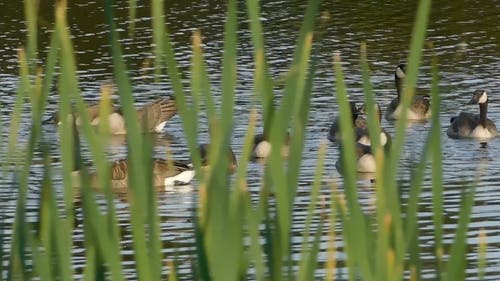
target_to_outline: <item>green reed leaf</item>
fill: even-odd
[[[135,33],[135,26],[137,15],[137,0],[128,0],[128,12],[129,16],[128,18],[129,26],[128,31],[129,37],[134,37]]]
[[[250,28],[252,36],[252,41],[254,49],[255,74],[254,77],[254,93],[262,100],[264,128],[264,135],[268,136],[273,116],[274,111],[273,102],[273,93],[272,89],[273,83],[269,72],[265,49],[264,45],[265,41],[263,35],[264,34],[262,25],[260,21],[260,7],[258,1],[246,0],[247,13],[250,23]]]
[[[27,175],[32,157],[29,152],[34,144],[33,139],[34,135],[30,135],[30,143],[28,146],[28,152],[25,156],[25,165],[24,172],[20,173],[26,177],[20,177],[20,182],[15,183],[19,185],[18,192],[18,196],[15,215],[15,220],[12,227],[11,248],[11,253],[7,276],[8,279],[17,278],[29,278],[26,266],[27,258],[24,251],[26,244],[26,239],[27,227],[25,209],[27,193]],[[13,158],[20,151],[17,143],[19,128],[21,112],[21,107],[24,99],[32,89],[29,80],[29,74],[27,58],[25,53],[22,49],[18,51],[20,67],[20,84],[17,93],[11,120],[10,132],[15,132],[10,134],[9,133],[7,159],[11,163],[18,162]]]
[[[285,88],[285,93],[281,102],[281,105],[273,116],[271,131],[269,136],[272,149],[270,157],[268,160],[269,166],[269,171],[272,176],[272,181],[276,193],[277,221],[275,241],[280,244],[278,255],[274,257],[278,263],[289,256],[290,230],[292,207],[295,195],[297,180],[297,167],[300,161],[300,156],[302,153],[300,136],[305,132],[300,128],[304,116],[299,114],[300,106],[295,103],[300,103],[303,99],[307,82],[308,68],[312,42],[312,33],[319,4],[318,0],[311,0],[308,4],[302,24],[293,59],[287,76]],[[297,125],[292,125],[293,130],[290,145],[292,149],[289,154],[290,165],[288,173],[285,172],[283,163],[285,163],[281,148],[285,145],[287,138],[287,131],[291,122],[297,122]],[[282,280],[282,266],[278,264],[273,267],[275,280]]]
[[[431,138],[427,145],[430,146],[432,158],[432,204],[434,228],[435,253],[437,262],[437,270],[438,272],[442,271],[443,264],[443,256],[444,252],[443,245],[443,239],[444,231],[443,227],[444,219],[443,215],[444,211],[443,181],[441,135],[440,112],[441,98],[439,94],[439,74],[438,59],[435,53],[432,60],[432,86],[431,90],[432,96],[432,106],[433,118],[432,116]]]
[[[35,71],[37,54],[38,50],[38,19],[37,14],[39,7],[39,2],[35,0],[25,0],[24,3],[24,15],[26,20],[27,40],[26,51],[28,64],[29,64],[30,72],[32,75]]]
[[[352,256],[348,258],[353,262],[359,263],[361,274],[365,280],[372,280],[373,276],[373,267],[370,263],[373,254],[368,236],[367,222],[361,210],[358,200],[356,178],[356,164],[354,135],[351,117],[351,112],[348,100],[343,72],[341,66],[340,56],[337,52],[334,59],[334,66],[336,78],[336,85],[337,101],[339,105],[340,117],[340,125],[341,133],[343,137],[341,147],[341,158],[342,172],[344,179],[344,190],[347,198],[347,204],[350,215],[345,217],[342,221],[345,229],[346,237],[346,246],[347,250]]]
[[[163,54],[164,46],[164,37],[166,33],[165,24],[165,18],[164,11],[165,9],[164,0],[152,0],[151,3],[152,27],[153,35],[153,42],[154,46],[153,50],[154,56],[154,63],[155,79],[159,81],[159,76],[161,75],[164,68],[164,64],[163,62],[164,58]]]
[[[455,237],[451,246],[448,262],[446,263],[444,277],[440,280],[449,280],[458,281],[465,280],[466,259],[467,239],[467,231],[471,216],[472,207],[474,202],[474,191],[470,189],[460,200],[461,203],[458,222],[456,228]]]
[[[316,266],[317,254],[319,247],[319,242],[318,238],[319,233],[322,233],[322,224],[320,224],[319,228],[315,230],[315,242],[311,245],[309,241],[309,236],[314,213],[317,207],[318,198],[321,185],[321,179],[323,175],[326,150],[326,144],[322,143],[319,148],[317,165],[315,171],[315,175],[310,197],[310,202],[308,206],[304,230],[302,237],[301,254],[301,262],[299,263],[298,280],[305,280],[303,281],[314,279],[314,270]]]
[[[148,178],[151,174],[151,169],[146,168],[151,166],[151,147],[148,145],[143,145],[145,141],[140,133],[137,117],[133,104],[132,89],[127,70],[123,57],[118,35],[113,19],[112,0],[107,0],[105,8],[107,22],[109,26],[111,34],[110,41],[113,58],[114,74],[120,96],[121,108],[125,118],[127,133],[128,159],[129,163],[134,163],[129,171],[129,183],[128,194],[131,205],[132,229],[139,279],[152,280],[159,280],[161,277],[161,263],[162,257],[159,246],[160,244],[158,237],[159,233],[159,225],[157,217],[157,210],[154,206],[147,208],[156,201],[156,193],[144,190],[143,186],[148,186]],[[147,210],[147,217],[144,216],[143,210]]]

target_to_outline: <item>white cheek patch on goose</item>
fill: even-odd
[[[271,144],[267,141],[262,141],[256,145],[254,152],[255,156],[261,158],[265,158],[269,156],[271,152]]]
[[[386,134],[387,133],[381,132],[380,137],[380,144],[381,146],[385,146],[386,145],[388,140]]]
[[[485,93],[484,91],[479,99],[478,103],[481,104],[486,103],[488,99],[486,91]]]
[[[396,71],[396,73],[397,77],[401,79],[405,78],[405,74],[402,70],[402,69],[398,67]]]

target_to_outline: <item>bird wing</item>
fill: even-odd
[[[143,131],[154,131],[157,125],[168,120],[176,114],[177,112],[175,101],[173,98],[165,98],[163,99],[159,99],[147,104],[137,111],[137,117],[140,125],[143,129]]]

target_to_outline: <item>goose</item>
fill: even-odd
[[[199,149],[202,162],[202,164],[201,162],[203,168],[208,168],[210,163],[209,158],[210,144],[205,143],[199,145]],[[234,153],[231,148],[228,148],[227,154],[228,160],[228,169],[229,173],[233,173],[236,171],[237,167],[237,161]]]
[[[482,90],[475,90],[471,99],[467,104],[479,104],[479,114],[474,114],[466,112],[462,112],[457,116],[451,117],[449,127],[446,134],[451,138],[456,138],[454,139],[463,138],[486,139],[497,137],[497,129],[493,121],[487,118],[488,95],[486,91]]]
[[[364,119],[360,118],[360,112],[358,107],[357,107],[355,102],[352,101],[348,104],[350,105],[352,122],[355,131],[358,128],[365,128],[366,126],[366,122]],[[332,142],[337,142],[341,140],[340,121],[340,116],[337,116],[337,117],[330,127],[327,138]]]
[[[154,158],[151,163],[152,171],[152,181],[153,187],[162,187],[166,188],[175,186],[188,185],[194,177],[195,172],[192,166],[179,161],[168,161],[164,159]],[[124,159],[120,159],[110,163],[110,177],[112,190],[115,192],[120,192],[127,189],[129,185],[128,179],[130,166],[130,161],[126,158]],[[100,185],[97,172],[93,172],[90,176],[90,183],[93,188],[100,189]],[[80,170],[76,168],[72,173],[73,181],[75,187],[79,187],[80,183]]]
[[[139,125],[142,132],[162,132],[165,126],[167,121],[177,113],[175,101],[173,97],[163,98],[152,101],[136,111],[137,119]],[[127,133],[125,123],[125,119],[121,109],[112,105],[110,110],[110,114],[108,118],[109,124],[109,132],[113,135],[123,135]],[[99,104],[93,104],[95,105],[90,105],[86,108],[89,115],[91,126],[98,126],[100,121],[99,110]],[[60,124],[59,113],[55,113],[48,119],[43,122],[48,123]],[[81,126],[81,121],[77,115],[75,122],[77,126]]]
[[[254,136],[253,144],[252,153],[251,155],[253,159],[264,159],[268,157],[271,153],[271,144],[268,139],[268,136],[265,134],[258,134]],[[283,146],[281,150],[281,154],[283,157],[287,157],[289,153],[289,145],[290,137],[288,133],[287,133],[285,137],[285,140]]]
[[[401,113],[401,107],[400,103],[403,87],[403,83],[405,76],[405,65],[400,63],[397,67],[394,75],[397,94],[397,97],[391,101],[387,108],[385,118],[390,121],[398,119]],[[430,97],[421,95],[414,95],[408,110],[407,119],[411,121],[423,121],[428,119],[431,115]]]
[[[355,138],[356,142],[357,142],[364,145],[370,146],[371,144],[369,133],[368,125],[366,121],[363,117],[358,117],[358,119],[362,119],[364,121],[358,121],[365,123],[365,126],[361,127],[356,127],[355,130]],[[381,111],[380,106],[376,101],[373,105],[375,114],[378,118],[377,119],[377,125],[380,126],[381,122],[382,115]],[[368,113],[366,109],[367,105],[363,104],[364,105],[359,108],[359,113],[365,115],[366,117]],[[381,129],[381,133],[383,133],[382,137],[389,138],[390,138],[390,136],[382,127]]]
[[[356,173],[376,173],[376,161],[374,156],[370,145],[366,145],[356,141],[355,147],[356,167]],[[384,131],[380,132],[380,144],[384,149],[387,154],[391,145],[391,138],[389,134]],[[342,163],[343,153],[341,148],[341,154],[335,165],[337,170],[342,174]]]
[[[153,187],[162,187],[166,188],[170,187],[186,185],[190,184],[195,175],[195,171],[193,165],[180,161],[170,161],[158,158],[153,158],[151,163],[152,171],[152,181]],[[129,185],[128,179],[130,162],[125,158],[110,163],[110,167],[111,171],[110,176],[112,189],[116,192],[121,192],[127,189]],[[202,163],[202,169],[207,170],[209,163],[208,156],[210,144],[201,144],[199,147]],[[237,161],[234,153],[230,147],[228,150],[228,169],[229,173],[235,173],[237,166]],[[97,189],[99,188],[97,173],[92,173],[90,177],[91,186]],[[74,182],[79,184],[80,173],[77,162],[76,167],[73,172]]]

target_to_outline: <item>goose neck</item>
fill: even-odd
[[[480,110],[479,119],[479,123],[484,127],[486,127],[487,111],[487,106],[488,102],[487,101],[484,103],[480,103],[479,106]]]
[[[400,101],[401,93],[402,93],[403,83],[403,79],[399,78],[396,74],[395,76],[395,84],[397,92],[397,98],[398,102]]]

